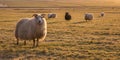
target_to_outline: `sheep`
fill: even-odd
[[[93,15],[90,13],[86,13],[84,19],[85,17],[86,22],[88,20],[93,20]]]
[[[71,16],[67,11],[65,14],[65,20],[71,20]]]
[[[104,12],[101,12],[100,15],[102,17],[105,15]]]
[[[26,40],[33,40],[33,47],[38,46],[39,38],[41,41],[45,41],[44,40],[47,34],[47,24],[46,19],[42,17],[38,14],[33,14],[34,17],[32,18],[24,18],[19,21],[16,25],[15,34],[15,36],[17,40],[17,46],[19,43],[20,38],[22,40],[24,40],[24,44],[26,44]],[[36,41],[37,38],[37,44],[36,44],[35,40]]]
[[[49,13],[48,16],[48,18],[56,18],[58,16],[54,13]]]

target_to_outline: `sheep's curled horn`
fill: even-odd
[[[33,14],[34,17],[37,18],[38,14]]]

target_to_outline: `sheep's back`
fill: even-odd
[[[20,34],[18,32],[20,27],[23,23],[27,21],[26,19],[21,19],[16,25],[15,33],[15,37],[18,38],[18,34]]]
[[[71,15],[67,14],[66,16],[65,14],[65,19],[68,20],[72,19],[71,18]]]
[[[92,20],[93,19],[93,15],[91,14],[85,14],[85,20]]]
[[[34,36],[35,32],[35,22],[31,20],[24,19],[22,20],[27,20],[23,22],[18,28],[18,37],[21,39],[30,40],[28,39],[32,39],[36,36]]]

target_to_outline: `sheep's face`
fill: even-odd
[[[38,24],[42,24],[43,22],[43,17],[42,16],[38,14],[34,14],[33,16],[34,16],[36,21]]]
[[[42,16],[38,16],[37,18],[37,22],[38,24],[42,24],[43,22],[43,17]]]
[[[64,14],[69,15],[69,13],[67,12]]]

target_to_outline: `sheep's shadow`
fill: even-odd
[[[22,48],[29,49],[36,48],[31,45],[29,44],[24,45],[26,44],[20,43],[18,45],[15,43],[13,43],[13,45],[12,43],[10,47],[13,48],[19,48],[17,47]]]
[[[26,44],[25,46],[24,42],[20,42],[17,46],[17,43],[13,42],[13,44],[12,42],[10,47],[12,48],[16,48],[16,47],[28,49],[33,49],[41,46],[40,42],[41,43],[54,42],[59,41],[63,41],[61,40],[45,40],[43,41],[39,41],[39,45],[38,46],[34,46],[34,48],[32,44],[34,43],[26,43]]]
[[[39,41],[39,45],[37,46],[33,46],[33,42],[31,41],[26,42],[26,43],[25,45],[23,41],[20,41],[18,45],[16,42],[14,42],[10,43],[10,46],[8,47],[13,48],[19,48],[17,47],[27,49],[32,49],[36,48],[40,46],[41,41]]]

